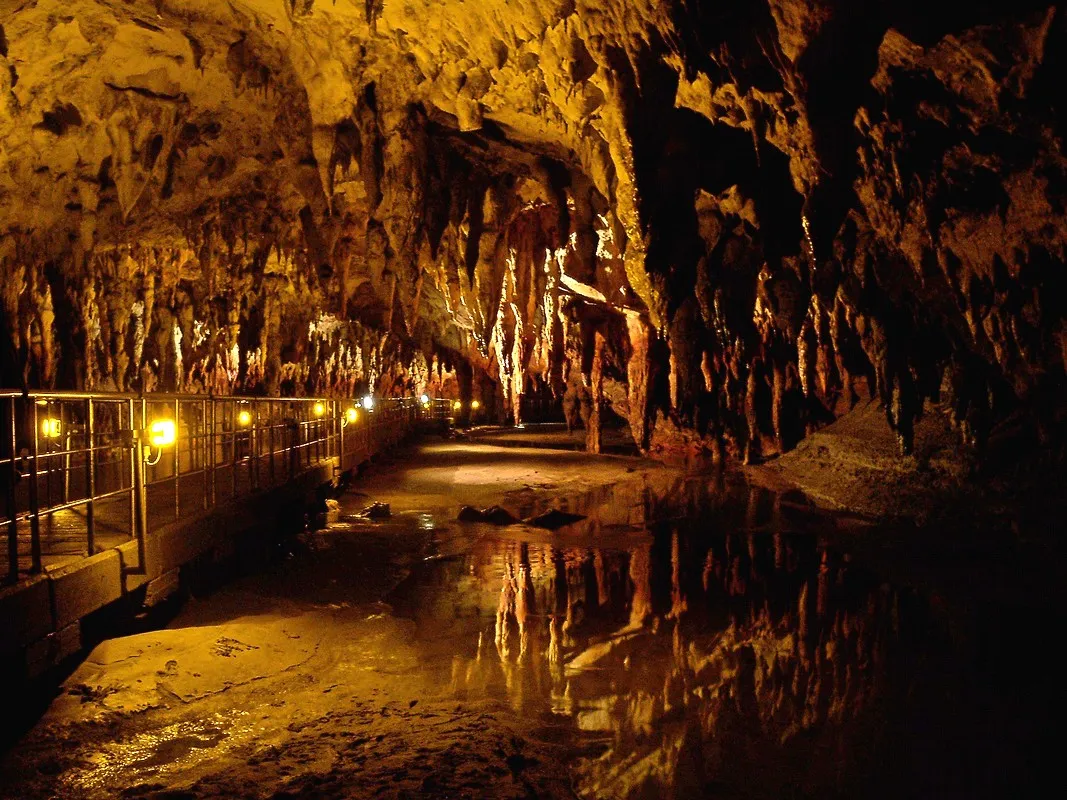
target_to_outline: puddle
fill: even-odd
[[[887,532],[871,528],[849,540],[799,495],[748,487],[740,476],[699,477],[647,472],[578,496],[512,492],[509,511],[527,517],[554,508],[586,517],[555,532],[524,526],[457,522],[453,511],[395,506],[392,517],[374,520],[353,517],[367,498],[347,497],[322,530],[299,537],[293,553],[194,610],[192,627],[287,620],[274,641],[279,653],[301,651],[293,667],[186,706],[80,728],[88,738],[59,780],[66,796],[113,796],[118,786],[209,787],[218,796],[261,797],[283,785],[296,796],[498,796],[521,775],[544,796],[595,798],[851,798],[1035,796],[1027,783],[1046,704],[1060,680],[1039,664],[1053,616],[1006,602],[1029,577],[997,550],[997,560],[962,559],[957,540],[907,539],[928,573],[965,575],[973,590],[949,596],[924,583],[885,577]],[[220,669],[236,667],[244,639],[234,631],[207,636]],[[63,764],[49,756],[38,771]]]
[[[899,786],[930,767],[925,747],[944,741],[919,742],[918,755],[896,739],[919,721],[939,725],[938,710],[916,708],[917,698],[937,692],[945,641],[924,600],[914,592],[889,585],[802,529],[815,523],[803,508],[767,491],[708,488],[704,481],[680,480],[667,487],[615,487],[564,505],[592,516],[587,526],[534,536],[519,528],[485,529],[462,554],[424,559],[387,599],[396,614],[413,619],[423,668],[459,700],[496,699],[507,704],[539,738],[567,746],[578,794],[589,797],[792,796],[871,796],[871,786]]]
[[[231,749],[252,739],[262,731],[246,719],[248,715],[241,712],[214,713],[203,719],[182,721],[159,729],[119,738],[96,751],[78,768],[64,775],[62,782],[71,791],[84,792],[132,782],[134,775],[138,783],[150,783],[157,780],[165,780],[168,775],[189,770],[219,758],[220,749]]]

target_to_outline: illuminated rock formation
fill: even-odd
[[[561,403],[571,424],[587,424],[590,450],[600,446],[600,426],[624,419],[641,449],[699,448],[753,460],[784,450],[867,396],[880,401],[904,451],[927,399],[941,400],[966,441],[981,445],[994,421],[1021,405],[1047,437],[1056,429],[1067,349],[1063,305],[1065,162],[1057,76],[1067,22],[1056,4],[978,2],[952,15],[913,1],[871,3],[862,14],[842,0],[768,0],[752,3],[609,0],[373,0],[130,0],[6,0],[0,13],[0,250],[3,382],[14,385],[192,391],[444,393],[485,398],[489,415],[521,422],[524,397]]]

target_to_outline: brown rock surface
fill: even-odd
[[[0,10],[0,363],[6,385],[197,391],[482,394],[488,414],[521,422],[524,396],[563,404],[570,421],[624,417],[640,447],[702,447],[754,461],[784,451],[864,398],[878,400],[903,452],[912,449],[916,417],[929,399],[945,404],[965,442],[981,448],[992,426],[1014,408],[1026,408],[1044,441],[1055,435],[1060,414],[1067,342],[1063,319],[1065,162],[1058,80],[1067,24],[1059,4],[978,2],[951,12],[916,2],[873,2],[860,12],[844,0],[768,0],[758,3],[511,0],[241,0],[3,0]]]

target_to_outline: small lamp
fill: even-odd
[[[62,430],[62,424],[59,418],[50,417],[43,420],[41,424],[41,432],[43,437],[47,439],[57,439],[61,436]]]

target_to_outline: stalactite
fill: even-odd
[[[1065,255],[1061,144],[1049,87],[1064,34],[1054,12],[997,11],[979,26],[969,17],[951,30],[932,17],[922,41],[909,40],[909,11],[886,7],[877,26],[824,4],[795,4],[713,32],[698,4],[676,3],[638,14],[621,0],[608,0],[596,13],[572,4],[523,20],[523,35],[539,52],[512,53],[514,9],[487,14],[449,2],[451,25],[441,27],[429,3],[383,4],[355,16],[328,2],[283,14],[270,4],[189,19],[160,6],[158,30],[143,28],[131,7],[102,8],[92,24],[56,23],[42,4],[24,4],[4,24],[0,98],[0,255],[7,348],[26,357],[23,382],[79,388],[352,393],[366,390],[458,392],[458,381],[424,366],[437,351],[472,370],[469,387],[496,380],[491,404],[517,424],[528,386],[562,401],[569,426],[600,417],[601,391],[575,367],[573,344],[601,329],[608,355],[607,401],[626,418],[638,449],[723,451],[748,461],[781,452],[870,396],[878,399],[904,451],[949,365],[961,374],[951,410],[964,440],[977,445],[1010,409],[1027,408],[1044,437],[1056,437],[1062,410],[1043,400],[1067,372],[1067,346],[1058,278]],[[320,311],[359,328],[312,342],[299,334]],[[311,59],[280,58],[275,32],[295,26]],[[575,300],[598,311],[564,320]],[[385,43],[379,30],[405,31]],[[196,323],[212,333],[197,342]]]
[[[648,421],[649,365],[649,327],[646,321],[638,314],[630,312],[625,315],[631,355],[627,365],[629,423],[633,438],[639,449],[644,450],[648,443]]]

